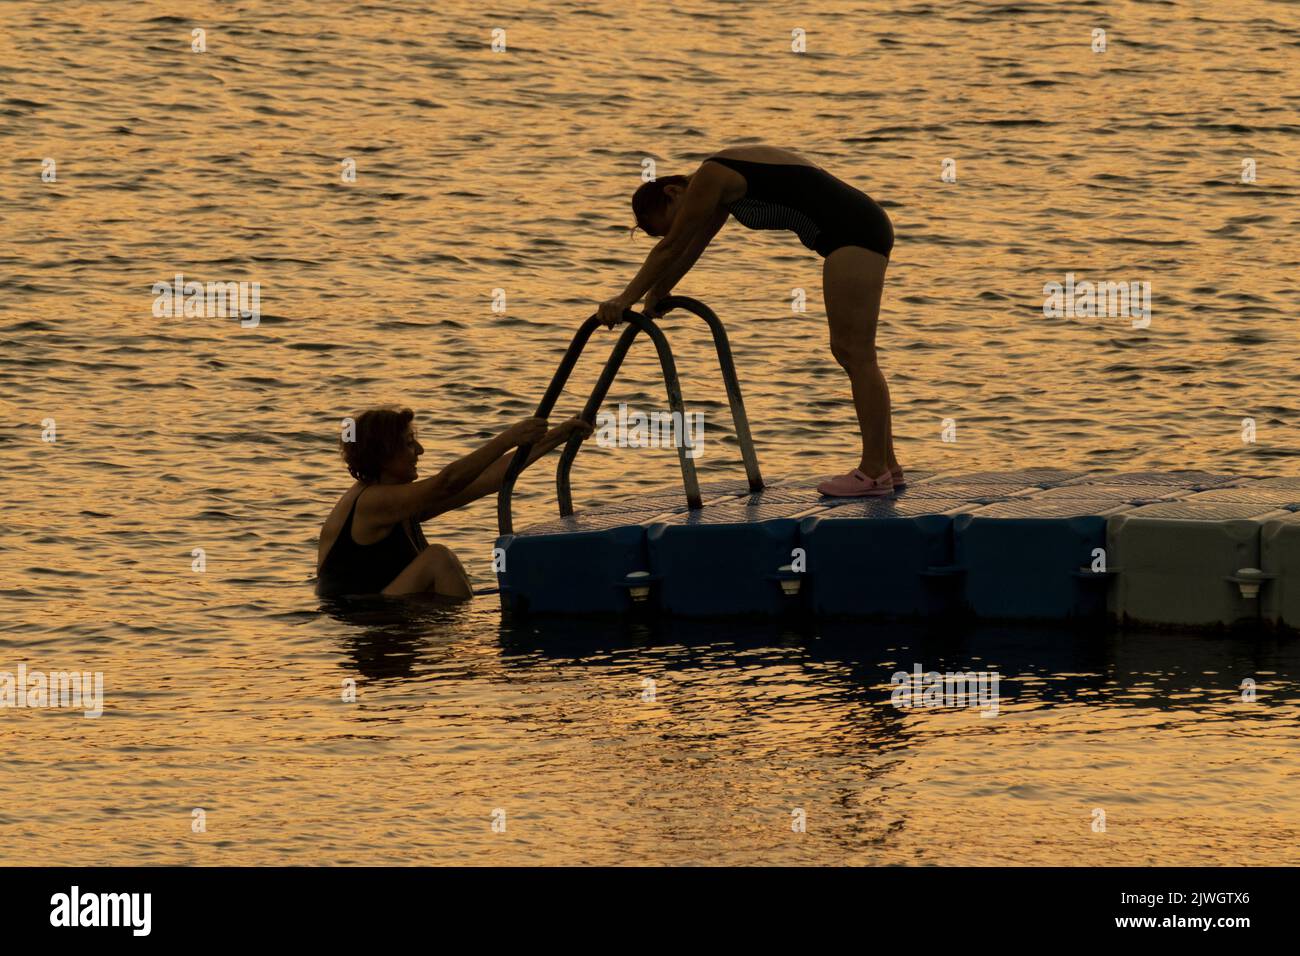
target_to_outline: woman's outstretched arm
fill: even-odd
[[[547,433],[545,420],[532,417],[512,426],[473,452],[449,464],[432,477],[404,484],[377,484],[364,500],[366,519],[376,525],[390,525],[438,508],[444,502],[461,493],[511,447],[541,441]]]
[[[646,306],[653,316],[652,306],[659,300],[666,298],[676,284],[694,265],[729,217],[729,211],[720,207],[716,212],[714,218],[691,236],[688,244],[668,267],[663,274],[646,293]]]
[[[484,470],[467,488],[440,502],[429,510],[418,515],[417,520],[424,521],[457,508],[485,496],[499,491],[509,466],[517,452],[511,451],[501,456]],[[591,433],[592,427],[580,418],[575,417],[548,431],[544,437],[533,445],[525,465],[530,465],[569,439],[574,432]]]
[[[705,163],[693,176],[669,231],[651,251],[637,274],[620,295],[601,304],[598,310],[599,319],[609,328],[622,321],[622,312],[633,305],[675,268],[678,258],[691,252],[690,264],[694,262],[726,220],[726,211],[721,202],[722,181],[714,168]]]

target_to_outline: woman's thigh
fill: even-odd
[[[873,350],[888,258],[862,247],[848,245],[835,249],[823,262],[823,295],[829,323],[832,348],[869,347]]]
[[[381,593],[390,596],[429,592],[454,597],[470,597],[472,592],[463,568],[453,552],[441,545],[433,544],[422,551]]]

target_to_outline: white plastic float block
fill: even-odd
[[[1117,580],[1110,593],[1109,610],[1121,620],[1152,624],[1198,626],[1228,625],[1260,617],[1259,598],[1246,598],[1239,583],[1233,580],[1243,569],[1260,568],[1260,528],[1271,519],[1287,517],[1290,513],[1267,504],[1183,500],[1147,505],[1109,519],[1107,527],[1107,558]]]

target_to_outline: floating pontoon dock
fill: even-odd
[[[699,485],[692,460],[679,448],[684,489],[648,493],[630,501],[574,513],[569,486],[570,468],[583,439],[576,435],[565,448],[556,471],[560,518],[514,533],[510,497],[528,448],[518,451],[498,499],[501,600],[513,613],[616,614],[634,611],[699,616],[801,613],[882,617],[964,615],[993,620],[1105,620],[1195,627],[1258,622],[1300,628],[1300,477],[1255,479],[1193,471],[1109,474],[1047,468],[968,474],[908,472],[908,486],[887,499],[831,499],[814,490],[820,479],[766,481],[761,478],[724,330],[712,311],[692,298],[670,297],[663,309],[683,308],[705,319],[712,329],[746,470],[746,480]],[[672,411],[682,412],[681,394],[667,341],[653,321],[629,310],[628,323],[583,412],[586,421],[593,419],[632,341],[645,330],[658,349]],[[548,416],[596,322],[593,316],[577,333],[536,414]]]

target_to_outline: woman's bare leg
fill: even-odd
[[[831,352],[849,376],[855,408],[862,436],[862,455],[858,468],[870,477],[875,478],[898,466],[893,446],[888,386],[877,362],[875,336],[888,259],[879,254],[858,246],[844,246],[834,251],[825,259],[823,273],[823,293],[829,323]]]
[[[457,556],[444,545],[432,544],[424,550],[381,592],[385,595],[394,596],[428,592],[455,598],[470,598],[473,593],[469,579]]]

